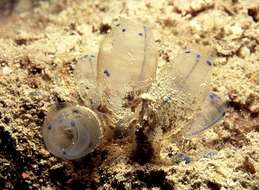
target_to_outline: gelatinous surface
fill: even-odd
[[[89,53],[91,54],[86,54],[80,57],[77,63],[77,66],[75,70],[75,74],[77,77],[79,79],[83,81],[87,81],[92,84],[94,85],[96,84],[97,74],[97,60],[96,53]]]
[[[116,25],[106,37],[105,37],[100,46],[98,57],[97,70],[98,86],[102,89],[109,100],[109,103],[114,107],[119,107],[122,102],[121,102],[127,92],[142,89],[150,85],[154,79],[156,73],[157,61],[157,51],[151,30],[147,27],[141,24],[137,23],[125,18],[121,18],[120,23]]]
[[[194,116],[194,118],[190,124],[185,130],[185,132],[184,136],[189,137],[196,135],[202,132],[211,127],[215,124],[222,119],[225,114],[225,104],[221,99],[220,97],[215,94],[211,92],[210,92],[206,99],[201,107],[201,110],[197,112]]]
[[[194,51],[188,50],[178,56],[177,56],[174,62],[172,73],[175,77],[174,83],[179,91],[187,94],[192,101],[191,105],[193,112],[191,121],[187,125],[183,130],[183,135],[187,137],[193,136],[198,134],[207,129],[211,127],[216,123],[224,116],[225,110],[225,105],[220,97],[210,91],[209,85],[211,78],[211,73],[213,64],[211,60],[205,55]]]
[[[84,107],[67,105],[55,106],[50,112],[49,112],[44,124],[43,129],[43,133],[44,141],[48,150],[56,156],[65,159],[77,159],[93,151],[99,143],[102,136],[99,119],[95,113],[89,109]]]
[[[119,90],[127,85],[129,85],[134,88],[141,88],[142,85],[149,85],[153,80],[155,76],[156,71],[157,59],[157,52],[153,36],[149,28],[141,24],[132,21],[125,18],[121,18],[120,24],[116,25],[112,30],[105,38],[101,44],[99,53],[98,58],[98,81],[100,85],[104,85],[111,89],[115,90]]]
[[[206,97],[209,91],[209,85],[211,76],[212,66],[212,61],[204,55],[198,52],[188,50],[183,53],[179,55],[175,58],[172,70],[172,75],[175,77],[174,82],[176,86],[179,90],[190,94],[190,95],[194,100],[197,105],[201,104]]]
[[[77,84],[81,98],[83,99],[86,105],[92,108],[93,107],[97,107],[99,103],[98,93],[97,84],[97,57],[96,53],[90,53],[82,56],[78,59],[76,67],[74,73]]]
[[[207,56],[199,52],[191,50],[187,50],[173,59],[173,63],[170,63],[161,68],[156,81],[153,84],[148,92],[156,98],[155,107],[159,116],[159,125],[163,126],[163,129],[169,132],[169,136],[174,136],[173,133],[177,134],[181,133],[182,136],[189,137],[198,134],[212,126],[223,117],[225,110],[225,105],[221,99],[210,91],[211,75],[212,75],[213,63]]]

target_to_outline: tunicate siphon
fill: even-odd
[[[48,114],[43,127],[43,135],[44,141],[48,150],[53,154],[58,157],[71,160],[80,158],[93,151],[97,146],[100,142],[102,137],[102,131],[99,120],[96,114],[88,108],[79,106],[75,106],[67,104],[62,104],[53,107]]]

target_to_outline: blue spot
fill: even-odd
[[[110,75],[110,74],[108,70],[106,69],[105,68],[104,73],[108,78]]]
[[[209,97],[212,101],[213,100],[217,97],[214,93],[209,93]]]
[[[196,59],[200,60],[199,59],[201,58],[201,55],[200,54],[196,54]]]
[[[48,127],[49,131],[52,127],[50,124]]]
[[[206,62],[210,67],[212,65],[212,61],[208,60]]]
[[[71,121],[71,126],[74,127],[75,127],[75,121]]]

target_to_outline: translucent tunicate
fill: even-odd
[[[97,60],[96,53],[89,53],[91,54],[87,54],[79,58],[75,72],[76,76],[83,81],[87,81],[91,84],[94,85],[96,84],[97,74]]]
[[[209,90],[209,85],[211,78],[212,65],[212,61],[205,56],[197,52],[189,50],[188,50],[183,53],[179,55],[174,59],[174,63],[172,69],[170,70],[172,75],[175,79],[173,81],[179,91],[188,94],[193,100],[193,104],[200,106],[200,105],[204,100],[208,94]]]
[[[100,102],[98,90],[97,85],[97,57],[96,53],[89,53],[82,56],[78,59],[76,67],[74,73],[78,87],[81,98],[84,100],[85,105],[92,108],[96,108]]]
[[[116,25],[101,43],[97,61],[97,78],[98,86],[101,90],[109,106],[116,111],[120,110],[123,103],[123,98],[130,92],[144,89],[150,86],[156,75],[157,61],[157,51],[155,42],[151,30],[144,25],[125,18],[121,18],[120,23]]]
[[[156,98],[155,109],[158,110],[159,120],[159,125],[163,126],[163,130],[170,131],[169,136],[174,136],[174,132],[177,134],[181,133],[181,136],[188,137],[199,134],[212,126],[219,121],[224,116],[225,110],[225,104],[218,95],[212,92],[210,87],[213,65],[212,60],[204,54],[192,50],[188,50],[178,55],[173,59],[173,63],[169,63],[161,68],[156,81],[152,86],[148,92]],[[173,131],[169,130],[173,128]]]
[[[68,104],[64,104],[53,107],[48,114],[43,127],[43,135],[44,141],[48,150],[53,154],[58,157],[71,160],[80,158],[93,151],[97,146],[99,144],[102,137],[102,131],[100,126],[100,122],[96,114],[88,108],[79,106],[73,106]]]
[[[206,99],[201,107],[201,110],[196,113],[194,117],[189,126],[185,128],[184,136],[189,137],[196,135],[202,132],[211,127],[215,124],[222,119],[225,114],[225,104],[221,99],[220,97],[215,94],[211,92],[210,92]]]
[[[212,67],[212,62],[209,58],[202,54],[192,51],[188,50],[176,57],[174,64],[171,71],[174,78],[174,83],[176,87],[179,92],[187,94],[187,97],[191,100],[191,104],[188,106],[191,106],[194,112],[193,117],[187,126],[184,127],[183,134],[184,136],[189,137],[198,134],[207,129],[211,127],[216,123],[224,116],[225,110],[225,105],[221,98],[214,93],[210,92],[209,84],[211,79]]]

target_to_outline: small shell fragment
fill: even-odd
[[[58,157],[71,160],[78,159],[95,150],[100,141],[102,137],[102,131],[100,126],[100,122],[96,114],[88,108],[79,106],[74,106],[65,104],[63,105],[55,106],[48,114],[43,127],[43,135],[44,141],[48,150],[53,154]]]

